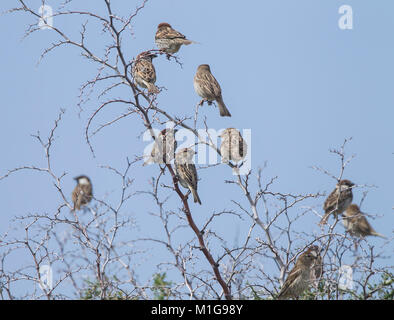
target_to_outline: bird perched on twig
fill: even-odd
[[[293,269],[292,269],[283,285],[279,294],[277,298],[280,300],[292,298],[298,299],[298,298],[304,291],[308,289],[313,279],[312,273],[316,272],[312,268],[317,259],[319,255],[316,251],[316,246],[314,246],[309,248],[303,253],[299,256]]]
[[[175,136],[177,129],[167,128],[162,130],[156,139],[152,150],[148,158],[144,163],[143,166],[151,163],[162,164],[169,164],[175,155],[175,151],[177,146],[177,142]]]
[[[159,89],[155,86],[156,78],[156,72],[152,60],[154,58],[158,56],[147,51],[139,54],[137,57],[132,69],[132,74],[135,81],[138,85],[143,88],[147,88],[149,93],[159,93]]]
[[[72,200],[74,204],[74,206],[73,211],[82,209],[81,208],[81,207],[87,204],[91,201],[93,196],[92,189],[92,184],[90,180],[87,176],[82,175],[75,178],[73,179],[77,181],[77,184],[72,193]]]
[[[329,216],[333,214],[336,216],[343,213],[348,207],[352,203],[353,197],[352,188],[355,184],[350,181],[345,179],[339,181],[336,186],[335,190],[329,195],[324,204],[325,213],[323,217],[320,222],[321,225],[326,224]]]
[[[246,157],[247,151],[247,145],[241,134],[237,129],[233,128],[227,128],[222,132],[220,136],[222,140],[220,150],[222,158],[222,162],[225,163],[232,161],[236,163],[242,161]]]
[[[193,41],[189,40],[181,33],[173,29],[170,24],[166,23],[159,23],[155,37],[155,42],[158,48],[168,54],[172,54],[178,52],[182,45],[188,45],[193,43]]]
[[[216,101],[218,105],[221,117],[231,117],[231,115],[224,103],[222,96],[221,88],[219,84],[215,78],[211,73],[210,66],[207,64],[203,64],[198,67],[196,74],[194,78],[194,88],[196,92],[199,96],[204,99],[199,103],[202,104],[207,100],[208,105],[211,105],[213,101]]]
[[[195,203],[199,203],[201,206],[201,201],[197,192],[198,177],[195,165],[193,162],[193,158],[195,154],[194,150],[190,148],[184,148],[176,153],[175,158],[175,168],[178,179],[181,185],[185,188],[189,189],[193,196]]]
[[[356,204],[351,204],[343,214],[343,223],[348,232],[352,235],[361,238],[368,236],[376,236],[386,238],[385,236],[376,232],[369,223],[364,215]]]

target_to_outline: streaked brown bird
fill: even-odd
[[[178,52],[182,45],[188,45],[193,43],[193,41],[189,40],[181,33],[173,29],[170,24],[166,23],[159,23],[155,37],[155,42],[158,48],[168,54],[172,54]]]
[[[156,139],[152,150],[148,158],[144,163],[143,166],[145,166],[151,163],[162,164],[169,164],[175,156],[175,151],[177,147],[177,142],[175,136],[177,129],[167,128],[162,130]]]
[[[312,267],[315,262],[317,258],[315,249],[313,247],[308,249],[299,256],[293,269],[292,269],[282,287],[277,299],[281,300],[293,298],[298,299],[303,292],[308,289],[311,284],[313,280]]]
[[[178,179],[181,185],[185,188],[189,189],[193,196],[195,203],[199,203],[201,206],[201,201],[197,192],[198,179],[197,172],[195,165],[193,162],[193,158],[195,154],[194,150],[190,148],[183,148],[176,153],[175,158],[175,168]]]
[[[329,195],[324,204],[324,209],[325,213],[323,217],[320,222],[320,225],[326,224],[329,217],[332,213],[335,217],[336,216],[343,213],[348,207],[352,203],[353,197],[352,188],[355,184],[350,181],[345,179],[339,181],[336,186],[335,190]]]
[[[155,86],[156,78],[156,72],[152,60],[154,58],[158,56],[149,52],[142,52],[137,56],[134,65],[133,63],[132,74],[134,79],[138,86],[143,88],[147,88],[149,93],[159,93],[159,89]]]
[[[230,161],[237,163],[241,161],[246,157],[247,151],[247,145],[241,134],[237,129],[233,128],[227,128],[222,132],[220,136],[222,140],[220,150],[222,158],[222,162],[227,163]]]
[[[343,214],[343,223],[348,232],[353,236],[360,237],[358,238],[363,238],[367,236],[376,236],[386,238],[384,235],[377,233],[369,223],[366,218],[364,214],[356,204],[351,204]]]
[[[90,180],[87,176],[82,175],[75,178],[73,179],[77,181],[77,184],[72,193],[72,200],[74,204],[74,206],[73,210],[80,210],[82,206],[84,206],[89,203],[92,199],[93,195],[92,188],[92,184]]]
[[[208,105],[212,105],[212,101],[216,101],[218,105],[221,117],[231,117],[231,115],[224,103],[222,96],[221,88],[219,84],[211,72],[209,64],[203,64],[198,67],[196,74],[194,78],[194,88],[196,92],[199,96],[203,98],[201,104],[205,101],[207,101]]]

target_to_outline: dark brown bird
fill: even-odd
[[[80,210],[82,206],[86,205],[87,204],[91,201],[93,196],[92,189],[92,185],[90,179],[86,176],[82,175],[75,178],[73,179],[77,181],[77,185],[75,188],[72,193],[72,200],[74,204],[74,206],[73,210]]]
[[[386,238],[384,235],[377,233],[369,223],[363,213],[361,212],[359,207],[355,204],[351,204],[344,213],[343,218],[343,223],[348,232],[352,235],[361,238],[368,236],[376,236]]]
[[[277,299],[281,300],[293,298],[297,299],[304,291],[308,289],[311,284],[313,280],[313,273],[316,272],[311,269],[313,265],[317,259],[316,252],[314,247],[309,248],[303,253],[298,258],[294,267],[289,274],[285,282],[282,287]]]
[[[158,48],[168,54],[172,54],[178,52],[182,45],[188,45],[194,42],[189,40],[181,33],[173,29],[170,24],[166,23],[159,23],[155,37],[155,42]]]
[[[135,81],[138,85],[143,88],[147,88],[149,93],[159,93],[159,89],[155,86],[156,78],[156,72],[152,60],[154,58],[158,56],[149,52],[141,52],[137,57],[132,69],[132,74]]]
[[[196,74],[194,78],[194,88],[196,92],[199,96],[203,98],[202,103],[207,100],[208,105],[211,105],[213,101],[216,101],[218,105],[220,113],[220,116],[225,117],[231,117],[231,115],[224,103],[222,96],[221,88],[219,84],[215,78],[211,73],[210,66],[206,64],[203,64],[198,67]]]
[[[335,190],[329,195],[324,204],[324,209],[325,213],[323,217],[320,222],[321,225],[326,224],[329,216],[333,213],[335,217],[336,216],[343,213],[352,202],[353,198],[352,187],[355,185],[350,181],[345,179],[339,181],[336,186]]]
[[[201,201],[197,192],[198,179],[197,172],[195,165],[192,160],[195,154],[194,150],[188,148],[184,148],[176,153],[175,158],[175,167],[177,176],[180,183],[183,187],[189,189],[193,196],[195,203],[199,203],[201,206]]]

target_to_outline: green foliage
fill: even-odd
[[[249,285],[250,290],[251,288],[252,296],[253,300],[263,300],[259,295],[257,291],[254,289],[252,285]]]
[[[383,300],[394,300],[394,275],[393,273],[385,272],[381,277],[381,281],[378,283],[374,285],[369,285],[369,289],[370,291],[369,295],[376,299]],[[372,296],[376,293],[376,297]]]
[[[154,275],[153,281],[154,281],[152,290],[154,294],[154,299],[157,300],[167,300],[170,298],[171,294],[171,287],[173,283],[171,281],[167,281],[165,280],[166,276],[166,273],[158,273]]]
[[[105,290],[104,295],[103,293],[104,298],[102,298],[102,289],[99,281],[94,281],[86,280],[86,284],[87,286],[83,292],[81,296],[82,301],[83,300],[102,300],[100,299],[109,300],[126,300],[128,299],[126,295],[121,291],[113,288],[109,288],[107,287],[103,290]]]

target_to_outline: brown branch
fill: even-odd
[[[175,173],[172,168],[171,164],[166,164],[167,167],[172,177],[175,190],[182,202],[184,207],[184,211],[189,224],[192,229],[197,236],[200,247],[200,249],[203,253],[207,260],[211,266],[217,280],[223,290],[224,295],[227,300],[232,300],[231,292],[227,284],[223,279],[219,270],[219,266],[212,256],[210,252],[206,246],[203,236],[193,219],[189,205],[187,196],[184,195],[179,188],[178,184],[178,180]]]

